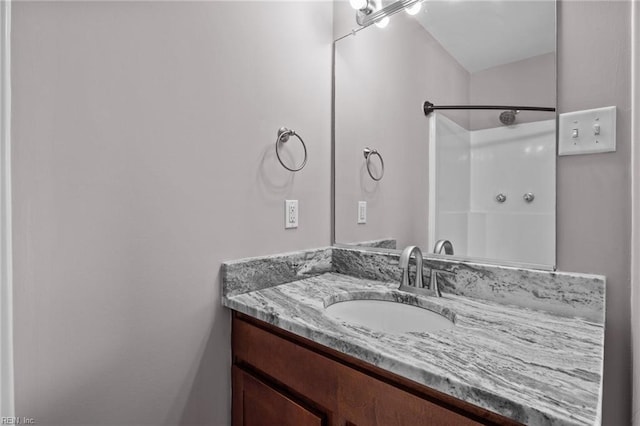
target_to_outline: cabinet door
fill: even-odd
[[[234,426],[319,426],[323,425],[322,418],[267,384],[238,367],[233,366],[233,409],[232,413]]]

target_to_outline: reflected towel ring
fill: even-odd
[[[276,153],[278,160],[283,167],[288,170],[294,172],[300,171],[306,165],[308,156],[307,153],[307,149],[305,144],[301,137],[293,130],[289,129],[285,127],[281,127],[278,131],[278,136],[276,142]],[[302,145],[304,152],[304,159],[301,165],[297,168],[291,168],[286,165],[282,160],[280,156],[279,147],[280,142],[285,143],[289,140],[290,136],[296,136]]]
[[[384,174],[384,161],[380,153],[376,149],[372,149],[366,146],[363,151],[366,162],[366,167],[369,174],[371,178],[375,181],[379,181],[383,178]],[[370,161],[373,154],[379,157],[381,165],[381,172],[379,177],[375,177],[372,172],[370,168]]]

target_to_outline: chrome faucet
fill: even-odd
[[[409,274],[409,262],[412,255],[415,255],[416,263],[416,276],[414,286],[419,289],[423,288],[423,278],[422,274],[423,262],[422,253],[418,246],[408,246],[403,251],[400,257],[399,266],[402,270],[402,275],[400,288],[410,287]]]
[[[434,253],[437,254],[441,254],[444,248],[444,250],[446,255],[453,255],[454,253],[453,247],[452,243],[448,240],[441,239],[436,242],[434,249]]]
[[[401,283],[399,290],[421,294],[431,294],[436,297],[441,297],[441,293],[439,284],[437,278],[438,273],[450,275],[456,275],[452,272],[435,268],[430,268],[429,286],[428,289],[424,287],[423,278],[423,259],[421,250],[416,246],[408,246],[403,251],[400,257],[399,266],[402,270]],[[412,256],[416,258],[416,276],[413,287],[410,283],[409,276],[409,263]],[[445,239],[438,242],[446,251],[450,251],[453,255],[453,249],[451,243]],[[446,248],[448,245],[449,249]]]

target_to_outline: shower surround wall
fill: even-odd
[[[555,265],[555,190],[556,156],[555,119],[516,125],[512,127],[505,126],[489,129],[470,131],[471,173],[471,211],[469,219],[469,255],[511,260],[528,263]],[[507,200],[503,203],[496,202],[495,196],[500,193],[508,194]],[[532,202],[524,201],[524,193],[532,193],[535,197]]]
[[[431,221],[436,223],[435,229],[429,228],[434,237],[429,246],[439,239],[448,239],[452,241],[456,254],[479,258],[497,258],[505,260],[548,265],[555,265],[555,120],[551,120],[472,131],[468,131],[440,114],[435,114],[430,120],[430,171],[438,177],[430,180]],[[535,194],[534,202],[528,203],[523,198],[523,194],[529,192]],[[507,200],[503,203],[496,202],[495,196],[500,193],[506,194]]]
[[[449,119],[437,111],[429,117],[429,185],[428,192],[430,205],[428,223],[428,247],[433,247],[438,239],[447,239],[453,243],[455,253],[462,255],[467,255],[469,243],[469,217],[471,206],[471,154],[470,150],[471,134],[468,130]]]

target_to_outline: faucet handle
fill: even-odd
[[[455,276],[455,272],[445,270],[436,268],[430,268],[429,288],[435,293],[436,297],[441,297],[441,293],[437,278],[437,274],[439,273],[444,275],[448,275]]]
[[[448,255],[453,255],[454,253],[453,246],[450,240],[441,239],[436,242],[436,243],[434,247],[434,253],[436,254],[440,254],[444,250],[445,254]]]

